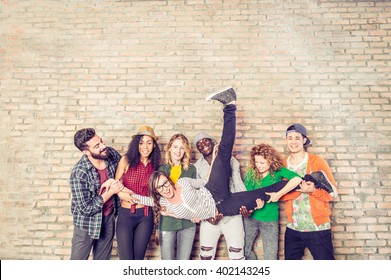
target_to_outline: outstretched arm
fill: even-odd
[[[295,177],[288,181],[288,182],[280,191],[272,193],[267,193],[265,194],[270,195],[270,197],[269,201],[267,201],[268,203],[272,202],[276,202],[285,194],[297,187],[301,183],[302,179],[299,177]]]
[[[131,197],[137,201],[137,204],[139,204],[147,206],[154,206],[154,201],[152,197],[148,197],[135,194],[132,194]]]
[[[119,198],[123,201],[127,201],[129,203],[134,204],[138,204],[140,201],[137,199],[133,197],[134,192],[126,188],[123,188],[123,190],[117,194]]]

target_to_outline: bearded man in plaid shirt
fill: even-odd
[[[117,193],[123,189],[123,185],[118,180],[114,180],[115,172],[120,158],[120,154],[112,148],[106,146],[101,138],[96,134],[94,129],[90,128],[85,128],[76,132],[74,139],[74,145],[84,154],[72,170],[70,178],[70,183],[72,195],[71,210],[73,217],[74,230],[72,241],[71,260],[79,260],[88,259],[92,248],[93,255],[93,259],[110,259],[111,254],[115,228],[115,218],[119,204]]]

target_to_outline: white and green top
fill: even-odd
[[[306,193],[302,193],[298,198],[293,201],[293,206],[292,223],[287,223],[287,227],[297,231],[303,232],[316,231],[326,230],[331,228],[331,224],[329,222],[324,224],[316,225],[312,216],[311,212],[311,208],[309,199],[309,195]],[[290,170],[295,172],[301,176],[305,176],[308,162],[308,153],[306,153],[304,160],[299,164],[295,166],[289,163],[289,158],[287,161],[287,168]]]

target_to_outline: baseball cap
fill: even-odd
[[[304,146],[306,146],[310,144],[310,140],[307,135],[306,129],[303,125],[296,123],[288,127],[286,131],[286,135],[291,132],[296,132],[301,134],[307,139],[305,143],[304,142]]]

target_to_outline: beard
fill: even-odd
[[[98,154],[97,154],[90,152],[91,153],[91,157],[98,160],[106,160],[109,156],[109,152],[108,154],[107,149],[106,149],[102,151]]]

